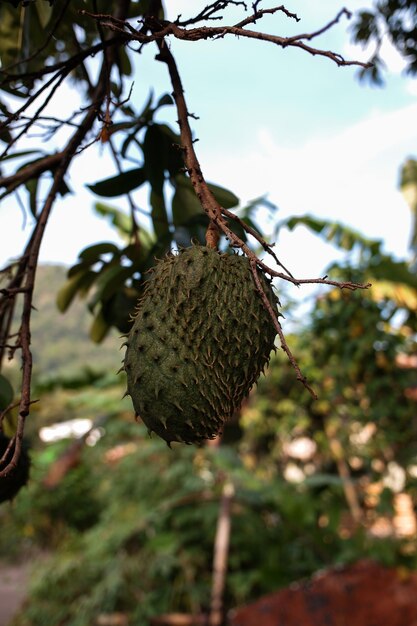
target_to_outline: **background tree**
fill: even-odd
[[[373,45],[374,49],[371,58],[372,65],[368,68],[364,68],[361,72],[362,77],[366,77],[378,84],[383,84],[384,63],[381,57],[381,46],[386,38],[390,41],[402,56],[406,64],[405,71],[414,76],[417,72],[417,3],[413,0],[380,0],[375,2],[373,8],[359,11],[354,21],[353,26],[354,42]]]

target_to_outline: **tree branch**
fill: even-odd
[[[305,43],[304,40],[310,40],[327,31],[339,21],[343,15],[350,17],[350,13],[346,9],[342,9],[333,20],[317,31],[309,34],[304,34],[288,37],[284,37],[263,32],[245,29],[246,25],[253,24],[265,15],[274,13],[278,11],[284,11],[291,17],[298,19],[296,15],[288,12],[282,6],[258,11],[235,25],[215,27],[209,26],[187,29],[179,26],[177,22],[161,22],[155,18],[148,18],[144,20],[152,32],[149,36],[143,29],[136,32],[128,22],[123,23],[106,14],[95,14],[82,9],[81,13],[101,22],[103,26],[115,32],[123,34],[131,41],[137,41],[142,44],[161,41],[166,37],[171,36],[184,41],[196,41],[223,37],[229,35],[267,41],[283,48],[293,47],[300,48],[311,55],[327,57],[339,66],[358,66],[368,69],[372,64],[354,60],[345,60],[342,55],[331,51],[313,47]]]
[[[90,106],[84,118],[62,152],[60,160],[55,168],[53,181],[43,207],[25,251],[18,264],[17,274],[11,279],[9,286],[15,289],[23,288],[23,309],[19,333],[19,345],[22,357],[22,389],[20,398],[16,432],[10,445],[14,445],[14,452],[11,460],[0,472],[0,477],[6,476],[16,467],[20,457],[25,423],[30,410],[31,400],[31,384],[33,359],[31,349],[31,319],[33,295],[39,252],[46,226],[53,206],[66,172],[84,139],[92,127],[97,115],[97,106]],[[94,103],[102,103],[106,95],[107,89],[106,77],[115,59],[115,53],[109,54],[103,62],[92,99]],[[3,305],[3,315],[0,315],[0,327],[7,321],[8,311],[13,310],[16,298],[12,297],[10,306],[4,306],[4,298],[10,299],[10,293],[0,299],[0,313]],[[126,18],[130,0],[125,0],[119,3],[116,17]]]
[[[46,171],[51,170],[60,162],[63,156],[63,151],[50,155],[48,155],[36,161],[25,166],[14,174],[8,176],[0,177],[0,187],[5,187],[7,191],[6,193],[0,196],[1,198],[10,193],[19,186],[31,179],[37,178]]]

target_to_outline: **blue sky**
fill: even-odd
[[[397,188],[399,167],[406,157],[417,153],[417,81],[403,77],[401,60],[388,45],[384,51],[388,67],[386,86],[382,89],[359,84],[356,68],[339,68],[327,58],[313,57],[298,49],[281,50],[268,43],[229,37],[222,40],[193,43],[172,41],[171,45],[180,69],[190,110],[200,117],[192,124],[199,141],[197,145],[199,159],[207,179],[231,188],[244,202],[263,194],[279,206],[278,219],[307,213],[344,222],[371,237],[384,239],[387,250],[401,257],[406,255],[411,220],[409,210]],[[67,197],[56,206],[41,251],[41,261],[73,263],[82,247],[99,240],[116,240],[113,231],[90,210],[95,199],[84,186],[115,172],[107,154],[93,147],[81,155],[72,166],[70,183],[76,194]],[[332,247],[320,242],[301,228],[279,237],[278,256],[299,278],[320,275],[330,260],[339,256]],[[280,14],[258,23],[258,28],[275,34],[286,35],[315,30],[333,18],[340,7],[334,0],[322,0],[318,3],[300,0],[286,3],[287,8],[298,13],[302,20],[298,25]],[[16,255],[30,233],[30,217],[25,217],[12,199],[0,207],[0,262]],[[139,108],[152,86],[157,96],[170,90],[166,67],[154,61],[155,49],[148,46],[137,59],[132,99]],[[316,46],[342,53],[349,58],[367,58],[370,52],[352,47],[348,20],[343,20],[328,33],[314,42]],[[70,88],[63,88],[53,107],[61,112],[79,98]],[[185,0],[169,0],[171,15],[189,15],[191,3]],[[241,11],[237,7],[229,12],[228,24],[242,18]],[[353,11],[372,2],[354,0],[346,5]],[[174,111],[165,107],[159,119],[175,120]],[[139,191],[138,203],[146,207],[146,191]],[[195,13],[207,3],[194,1],[192,6]]]

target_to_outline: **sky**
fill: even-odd
[[[398,189],[399,168],[406,158],[417,154],[417,81],[404,76],[402,59],[386,44],[384,54],[388,69],[384,89],[371,87],[359,82],[357,69],[351,67],[339,68],[327,58],[312,56],[298,49],[279,49],[265,42],[227,37],[220,40],[195,43],[172,40],[170,46],[179,66],[189,110],[200,118],[192,121],[198,155],[206,179],[232,189],[243,203],[264,194],[279,207],[274,219],[306,214],[343,222],[371,238],[383,239],[386,251],[402,258],[406,257],[411,221],[410,211]],[[46,232],[40,255],[41,261],[72,264],[83,247],[102,240],[117,241],[116,235],[103,219],[94,214],[92,207],[97,199],[84,186],[116,173],[105,150],[93,146],[78,156],[71,169],[69,183],[74,193],[65,197],[55,208]],[[280,259],[299,279],[322,275],[326,266],[341,255],[333,247],[323,243],[300,227],[292,232],[281,231],[276,250]],[[300,0],[284,5],[303,19],[298,25],[279,13],[258,23],[257,28],[284,36],[317,29],[331,20],[339,8],[333,0],[322,0],[318,3]],[[12,199],[0,205],[0,264],[18,255],[29,235],[33,222]],[[139,109],[152,88],[157,96],[171,91],[165,65],[154,61],[156,50],[148,45],[136,59],[132,101]],[[366,60],[371,52],[352,45],[348,21],[344,19],[329,32],[315,41],[315,46],[341,53],[348,58]],[[63,86],[49,111],[64,114],[81,98],[68,86]],[[170,16],[190,15],[190,1],[169,0]],[[371,5],[372,0],[353,0],[345,5],[353,11]],[[233,23],[245,16],[238,6],[229,12],[225,23]],[[175,112],[166,106],[158,116],[161,121],[175,122]],[[147,191],[142,189],[136,195],[139,206],[147,207]],[[195,13],[207,3],[194,1],[192,7]],[[123,200],[116,199],[111,203],[124,208]]]

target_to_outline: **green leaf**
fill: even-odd
[[[104,243],[95,244],[84,249],[79,253],[79,258],[84,261],[88,261],[92,264],[99,260],[101,255],[111,253],[116,254],[119,252],[119,248],[114,244],[110,242],[102,242]]]
[[[83,261],[85,262],[81,262],[77,263],[69,268],[67,272],[67,278],[71,278],[77,274],[84,271],[89,269],[93,264],[93,261]]]
[[[193,241],[198,241],[201,245],[205,245],[205,236],[209,222],[208,216],[204,213],[199,214],[194,216],[175,229],[174,238],[178,246],[187,247],[191,245]]]
[[[13,389],[8,379],[0,373],[0,411],[4,410],[13,402],[14,393]]]
[[[161,191],[164,182],[166,170],[172,176],[178,175],[184,165],[182,152],[179,147],[180,143],[180,138],[167,125],[161,124],[154,124],[148,127],[143,144],[143,149],[146,173],[147,177],[155,191]]]
[[[184,166],[183,153],[182,153],[180,136],[173,131],[170,127],[165,124],[160,124],[159,129],[162,135],[165,146],[165,151],[164,155],[165,157],[164,166],[171,176],[177,176],[181,171]]]
[[[152,188],[150,196],[150,201],[152,208],[151,214],[154,231],[157,237],[164,236],[169,230],[169,223],[166,208],[163,192],[159,193]]]
[[[154,94],[152,88],[143,109],[140,114],[139,117],[145,120],[146,119],[147,120],[149,115],[151,116],[149,119],[152,117],[154,109],[152,107],[152,103]]]
[[[93,310],[99,301],[104,302],[112,296],[116,292],[124,287],[125,280],[131,276],[132,272],[131,267],[126,267],[119,265],[107,265],[99,274],[96,283],[96,290],[93,298],[89,303],[90,310]]]
[[[106,204],[102,203],[95,203],[94,208],[97,213],[105,217],[109,217],[111,222],[116,228],[120,236],[125,239],[130,239],[132,232],[132,220],[130,216],[116,208]]]
[[[105,320],[109,325],[114,326],[122,333],[128,333],[132,325],[132,317],[134,314],[136,305],[140,295],[140,293],[134,289],[128,288],[124,288],[123,290],[116,293],[103,304],[102,314]]]
[[[357,231],[348,227],[342,223],[318,219],[306,214],[305,216],[293,217],[283,221],[280,226],[286,226],[290,231],[298,226],[302,225],[338,247],[342,249],[350,251],[356,246],[371,253],[376,254],[380,251],[381,245],[381,241],[366,238]]]
[[[58,190],[58,192],[62,198],[64,196],[67,194],[71,194],[72,192],[71,190],[64,179],[63,179],[60,184]]]
[[[12,141],[12,136],[10,132],[7,128],[2,128],[4,129],[0,130],[0,141],[1,141],[8,144],[9,143]]]
[[[90,337],[93,342],[97,343],[101,343],[106,336],[110,329],[110,327],[106,321],[101,310],[100,310],[96,316],[90,329]]]
[[[218,203],[224,208],[229,209],[234,207],[239,204],[239,199],[234,193],[227,189],[217,185],[211,183],[207,183],[209,188],[215,197]]]
[[[184,176],[178,176],[175,178],[176,190],[172,202],[172,208],[173,222],[176,228],[183,225],[189,221],[193,216],[204,214],[202,207],[195,193],[193,188],[188,179]]]
[[[25,183],[26,188],[29,193],[29,201],[30,209],[32,214],[36,219],[37,213],[37,193],[39,178],[32,178]]]
[[[172,105],[174,104],[174,101],[171,95],[167,94],[165,94],[160,97],[156,106],[156,109],[159,108],[163,106]]]
[[[413,159],[408,159],[403,166],[401,170],[400,186],[403,196],[410,208],[412,212],[414,220],[413,226],[413,230],[411,238],[411,247],[415,250],[417,247],[417,161]]]
[[[91,185],[86,185],[90,190],[97,195],[101,196],[112,197],[120,196],[140,187],[147,179],[145,175],[145,168],[140,167],[122,173],[110,178],[103,180]]]
[[[342,486],[343,482],[340,477],[332,474],[322,473],[317,473],[305,478],[304,483],[306,486],[318,488],[318,487],[333,486]]]
[[[217,202],[224,208],[229,209],[234,207],[239,204],[239,199],[234,193],[227,189],[212,183],[208,183],[208,187],[213,194]],[[180,177],[182,178],[178,178],[179,184],[192,190],[192,193],[195,195],[194,189],[190,179],[185,176]]]
[[[53,9],[47,0],[38,0],[35,4],[39,19],[40,25],[41,23],[42,28],[46,28],[50,20],[52,15]]]
[[[2,157],[1,162],[12,159],[17,158],[31,154],[37,154],[41,151],[37,150],[24,150],[26,151],[22,151],[6,155],[6,156]],[[27,163],[21,167],[23,167],[29,165],[35,161],[28,163]]]
[[[65,312],[68,308],[78,292],[82,292],[89,288],[97,275],[94,271],[85,271],[77,274],[68,279],[61,289],[58,291],[56,302],[58,308],[61,312]]]
[[[162,134],[160,131],[159,126],[154,124],[147,129],[145,136],[143,145],[144,161],[144,168],[146,173],[146,177],[149,181],[154,191],[161,194],[164,182],[164,175],[165,165],[167,158],[165,151],[167,147]]]
[[[132,65],[129,57],[126,50],[125,46],[118,46],[117,51],[118,57],[117,64],[121,74],[129,77],[132,73]]]
[[[19,55],[22,43],[22,24],[20,18],[20,11],[13,10],[11,6],[0,5],[0,59],[2,67],[6,67],[14,62],[18,60]]]
[[[374,260],[376,261],[370,264],[369,273],[374,279],[389,281],[395,284],[402,284],[407,285],[417,290],[417,275],[412,271],[407,263],[400,261],[395,261],[391,256],[382,256]]]
[[[401,169],[400,178],[400,189],[410,184],[417,185],[417,160],[413,159],[408,159],[404,164]]]

